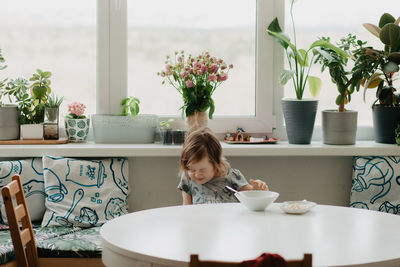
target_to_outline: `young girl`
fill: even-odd
[[[239,170],[231,168],[228,163],[222,155],[222,148],[219,141],[209,128],[203,128],[198,130],[191,132],[186,139],[184,143],[180,161],[181,175],[181,180],[178,188],[182,191],[183,205],[192,204],[212,203],[233,202],[238,202],[233,192],[225,187],[227,185],[239,191],[248,190],[268,190],[267,184],[260,180],[250,180],[250,185]]]

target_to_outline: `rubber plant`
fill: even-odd
[[[367,89],[377,88],[376,95],[377,98],[374,103],[378,103],[384,106],[392,106],[399,105],[400,101],[399,95],[393,85],[393,81],[395,80],[395,74],[399,71],[400,57],[400,26],[399,28],[400,17],[396,20],[390,13],[384,13],[381,17],[378,26],[368,23],[364,23],[363,25],[367,30],[380,39],[384,46],[384,50],[378,50],[371,48],[366,48],[360,53],[364,54],[364,60],[369,62],[371,66],[371,72],[364,84],[364,102]]]

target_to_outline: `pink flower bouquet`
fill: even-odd
[[[186,58],[184,51],[178,52],[176,51],[173,60],[168,55],[165,64],[165,69],[157,74],[165,78],[162,83],[167,82],[176,88],[183,98],[184,104],[181,108],[186,116],[192,116],[196,111],[203,112],[209,108],[209,117],[211,120],[215,109],[214,102],[211,97],[217,87],[224,81],[228,79],[228,71],[233,68],[232,64],[228,65],[221,59],[214,58],[207,52],[205,52],[196,57],[190,55]]]
[[[81,119],[86,118],[86,116],[82,114],[84,114],[86,107],[84,104],[78,102],[74,102],[68,105],[68,110],[69,114],[65,117],[72,119]]]

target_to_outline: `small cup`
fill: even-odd
[[[173,133],[172,129],[168,128],[160,128],[159,130],[161,143],[165,145],[171,145],[173,141]]]
[[[174,130],[173,133],[173,143],[177,145],[180,145],[184,143],[186,132],[185,130]]]

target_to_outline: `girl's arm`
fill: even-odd
[[[183,205],[189,205],[193,204],[192,201],[192,199],[191,195],[190,195],[187,193],[183,191],[182,192]]]
[[[257,179],[257,180],[250,179],[251,186],[250,184],[249,184],[242,186],[239,190],[239,191],[256,190],[269,190],[269,189],[266,183],[262,181]]]

